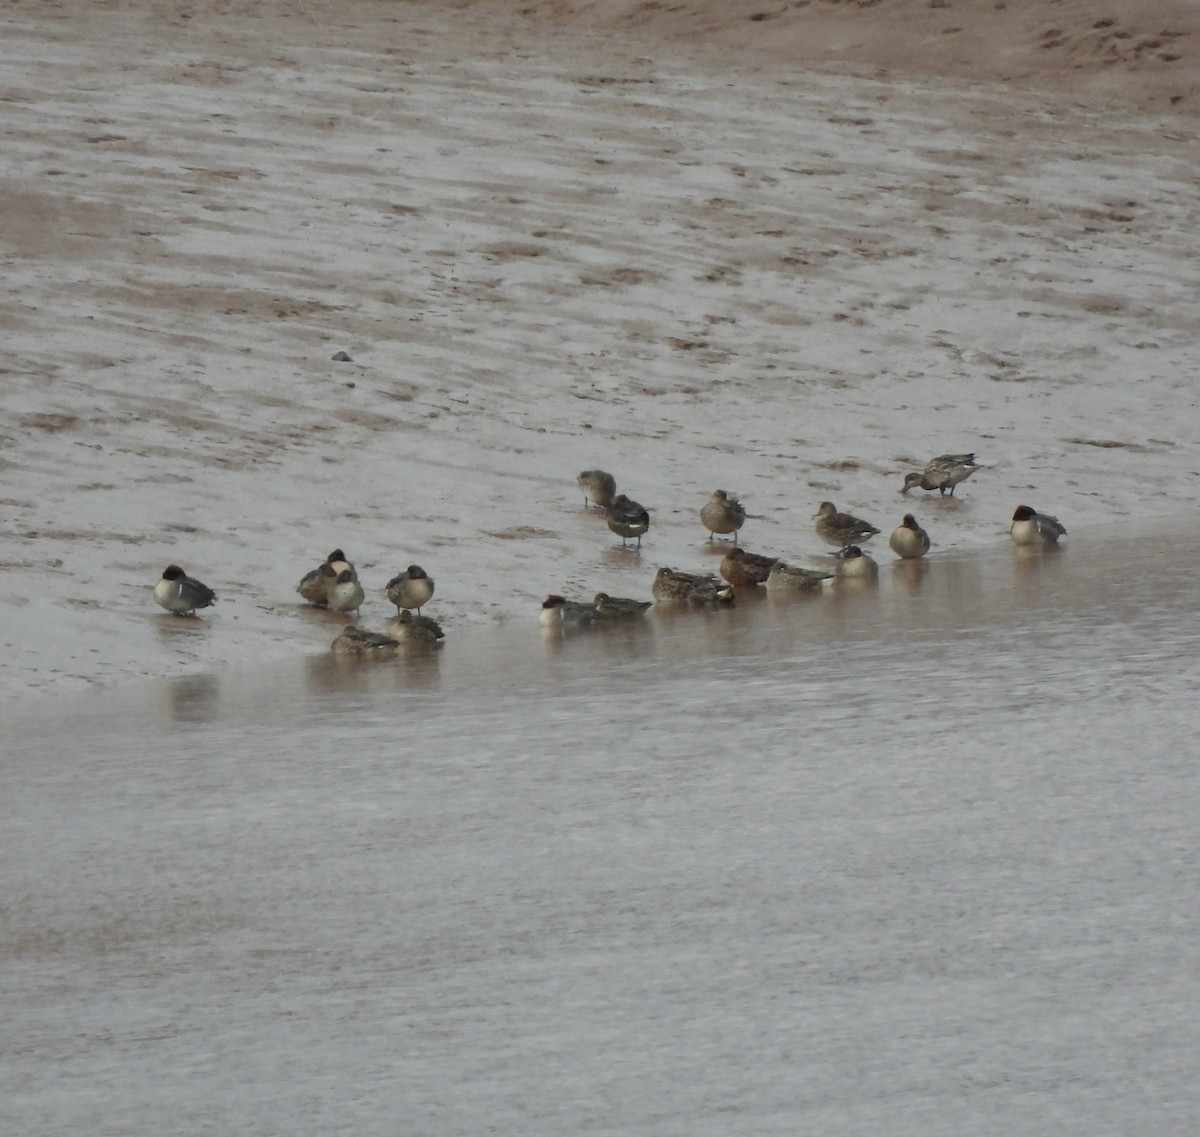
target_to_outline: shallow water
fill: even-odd
[[[858,1133],[1194,1134],[1200,1113],[1193,1063],[1200,1043],[1194,693],[1198,678],[1193,569],[1200,539],[1160,527],[1131,542],[1085,533],[1057,554],[1023,555],[1009,548],[882,566],[879,587],[752,601],[718,613],[653,611],[643,623],[561,638],[514,626],[466,629],[438,654],[356,668],[322,655],[258,673],[199,675],[31,709],[15,718],[2,768],[3,966],[9,991],[0,1032],[0,1122],[7,1133],[681,1134]]]

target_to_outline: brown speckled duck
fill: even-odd
[[[817,513],[814,527],[818,536],[826,543],[840,549],[846,549],[855,544],[860,544],[880,532],[878,528],[865,521],[847,513],[839,512],[831,501],[822,502]]]
[[[652,606],[652,602],[620,597],[614,597],[604,592],[599,592],[594,596],[593,607],[596,617],[600,620],[610,620],[628,618],[641,615]]]
[[[731,603],[734,598],[734,589],[711,574],[690,574],[667,567],[658,569],[651,591],[657,601],[680,601],[700,603]]]
[[[820,589],[825,581],[834,579],[834,574],[790,565],[778,560],[772,567],[765,584],[766,590],[770,592],[795,591],[804,591]]]
[[[348,562],[342,549],[338,548],[332,551],[321,565],[304,574],[296,590],[306,601],[318,607],[327,607],[329,585],[334,583],[338,574],[347,569],[354,571],[354,566]]]
[[[597,469],[582,471],[577,478],[577,484],[584,496],[585,506],[590,502],[606,510],[613,502],[616,492],[616,482],[613,474]]]
[[[917,488],[927,491],[939,490],[939,495],[953,495],[956,486],[971,476],[979,467],[976,462],[974,452],[965,454],[945,454],[931,459],[926,465],[923,472],[912,472],[906,475],[900,492],[906,494],[912,489]]]
[[[709,532],[709,541],[717,534],[724,535],[733,534],[734,543],[737,544],[737,531],[745,524],[746,512],[740,501],[729,495],[724,489],[716,489],[700,511],[700,520]]]
[[[735,586],[752,586],[765,583],[774,564],[778,563],[778,558],[748,552],[739,546],[734,546],[722,560],[719,570],[722,577]]]
[[[393,658],[401,646],[398,640],[386,635],[351,626],[346,628],[331,644],[332,654],[378,659]]]
[[[444,638],[444,633],[439,623],[431,618],[414,613],[406,608],[400,611],[396,619],[389,624],[386,632],[398,642],[436,644]]]

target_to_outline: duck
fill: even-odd
[[[734,600],[734,592],[731,586],[722,584],[721,580],[710,574],[691,574],[664,567],[658,570],[651,589],[654,599],[661,601],[687,601],[701,603],[728,603]]]
[[[402,609],[395,620],[390,623],[387,629],[388,635],[400,642],[435,644],[444,638],[444,632],[439,623],[432,618],[414,614],[408,609]]]
[[[175,615],[195,615],[196,610],[210,606],[217,600],[215,592],[200,581],[188,576],[179,565],[171,564],[164,569],[162,576],[154,587],[154,599],[161,607]]]
[[[1054,545],[1068,532],[1058,519],[1052,516],[1040,513],[1026,505],[1019,505],[1014,512],[1010,529],[1010,534],[1013,541],[1017,546],[1042,545]]]
[[[953,495],[956,486],[971,476],[979,467],[975,460],[975,453],[946,454],[935,457],[927,463],[923,472],[912,472],[906,475],[900,492],[906,495],[912,488],[919,488],[926,491],[938,490],[940,495]]]
[[[296,590],[308,602],[318,607],[327,607],[327,597],[329,585],[334,582],[338,573],[347,569],[354,571],[354,566],[349,563],[343,550],[339,548],[332,551],[321,565],[305,574],[302,578]]]
[[[778,558],[748,552],[739,546],[735,546],[723,558],[719,568],[720,575],[732,585],[758,585],[766,582],[773,566],[778,562]]]
[[[618,494],[607,510],[607,523],[610,530],[622,538],[623,547],[629,539],[636,537],[639,549],[642,535],[648,530],[650,523],[649,513],[642,505],[623,494]]]
[[[373,632],[354,626],[349,626],[331,642],[331,652],[336,655],[349,655],[380,659],[395,657],[401,645],[398,640],[382,633]]]
[[[577,478],[577,484],[584,496],[585,508],[591,502],[600,507],[606,509],[612,504],[616,493],[616,482],[613,474],[597,469],[582,471]]]
[[[825,581],[834,579],[834,574],[816,570],[789,565],[782,561],[775,561],[764,584],[768,592],[783,591],[802,591],[820,589]]]
[[[929,551],[931,544],[928,534],[917,522],[913,515],[905,514],[901,524],[889,536],[889,546],[902,559],[914,559],[922,557]]]
[[[878,528],[850,514],[839,512],[831,501],[822,502],[817,513],[814,527],[817,534],[824,542],[843,550],[853,545],[864,542],[880,532]]]
[[[302,578],[296,590],[304,599],[314,606],[323,608],[327,606],[328,592],[329,585],[336,579],[337,572],[330,563],[324,563],[317,568],[309,571]]]
[[[434,592],[434,582],[420,566],[414,564],[390,580],[384,590],[387,597],[397,608],[398,613],[406,609],[416,609],[418,613],[423,606],[428,603]]]
[[[592,605],[570,601],[557,594],[552,594],[547,596],[542,605],[539,622],[545,627],[584,626],[592,624],[597,618],[596,610]]]
[[[352,567],[341,570],[329,587],[327,595],[327,604],[330,609],[340,613],[357,612],[365,598],[365,593]]]
[[[878,567],[876,562],[857,545],[851,545],[841,552],[836,573],[838,580],[860,580],[875,579],[878,574]]]
[[[739,500],[730,496],[724,489],[716,489],[700,511],[700,520],[709,532],[709,541],[717,534],[725,535],[733,533],[734,544],[737,544],[737,532],[744,524],[746,517],[745,509]]]
[[[618,597],[613,597],[604,592],[600,592],[595,595],[592,606],[597,619],[602,620],[622,619],[641,615],[652,606],[652,601],[647,601]]]

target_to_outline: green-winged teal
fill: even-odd
[[[582,471],[577,478],[577,484],[584,496],[585,506],[591,502],[606,510],[613,502],[616,492],[616,482],[613,474],[597,469]]]
[[[607,509],[607,524],[611,531],[622,537],[623,546],[630,539],[636,538],[639,549],[642,535],[648,530],[650,523],[649,513],[641,504],[628,498],[625,494],[619,494]]]
[[[438,622],[431,618],[414,613],[408,609],[402,609],[395,620],[388,625],[387,631],[390,636],[401,642],[435,644],[444,638],[443,630]]]
[[[745,522],[746,513],[742,503],[722,489],[716,489],[700,511],[700,520],[709,532],[709,541],[716,535],[724,535],[733,534],[734,543],[737,544],[737,532]]]
[[[658,570],[651,589],[654,599],[661,601],[683,601],[703,603],[731,602],[734,598],[734,589],[711,574],[691,574],[664,567]]]
[[[864,542],[880,532],[878,528],[859,518],[847,513],[839,512],[831,501],[822,502],[817,513],[814,527],[818,536],[826,543],[840,549]]]
[[[390,580],[385,587],[385,595],[397,608],[398,612],[407,609],[416,609],[419,613],[421,608],[430,600],[434,592],[434,582],[420,566],[414,564]]]
[[[217,598],[213,590],[201,582],[188,576],[180,566],[172,564],[167,566],[154,589],[154,599],[163,608],[176,615],[194,615],[196,610],[212,605]]]
[[[905,514],[901,524],[889,536],[889,546],[901,559],[913,559],[923,557],[929,550],[931,542],[927,533],[917,522],[913,515]]]
[[[923,472],[912,472],[906,475],[900,492],[905,494],[916,487],[926,491],[938,490],[940,495],[953,495],[956,486],[967,479],[979,468],[972,453],[966,454],[946,454],[933,458],[927,463]]]
[[[1010,532],[1013,542],[1020,546],[1057,544],[1059,538],[1066,535],[1067,531],[1058,519],[1052,516],[1040,513],[1026,505],[1019,505],[1014,512]]]

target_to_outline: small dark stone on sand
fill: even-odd
[[[333,361],[342,362],[352,362],[351,357],[344,351],[339,351],[331,357]]]

